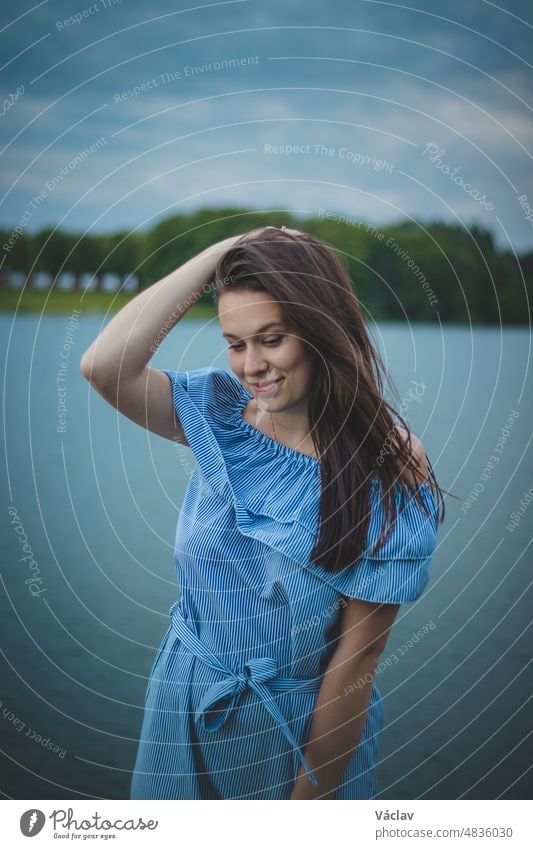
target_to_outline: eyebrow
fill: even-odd
[[[251,335],[258,335],[263,332],[273,327],[278,327],[284,329],[285,326],[280,322],[276,321],[277,322],[270,322],[264,325],[257,329],[256,334],[248,334]],[[225,338],[231,338],[233,339],[240,338],[232,334],[224,333],[221,335]]]

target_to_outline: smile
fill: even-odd
[[[262,383],[253,384],[253,388],[257,393],[262,394],[271,392],[275,387],[276,389],[278,385],[284,378],[280,378],[275,381],[270,381]]]

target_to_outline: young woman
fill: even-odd
[[[427,584],[443,498],[421,444],[383,397],[386,372],[370,339],[349,276],[332,247],[304,232],[266,227],[215,244],[134,298],[114,317],[82,357],[81,370],[98,392],[127,417],[157,434],[190,447],[197,460],[178,522],[175,556],[180,597],[170,608],[170,623],[155,658],[148,683],[143,723],[131,788],[131,799],[371,799],[377,795],[376,771],[378,734],[383,723],[382,699],[372,679],[400,605],[418,598]],[[213,288],[222,334],[228,345],[232,373],[208,365],[188,372],[149,368],[148,362],[163,338],[210,284]]]

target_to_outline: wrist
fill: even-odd
[[[213,258],[216,261],[226,253],[229,249],[233,247],[235,243],[240,237],[240,235],[229,237],[213,244],[204,249],[199,255]]]

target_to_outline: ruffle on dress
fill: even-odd
[[[365,550],[359,559],[338,572],[332,573],[309,559],[314,545],[320,502],[320,462],[314,458],[288,447],[258,430],[243,419],[242,412],[252,396],[236,377],[222,369],[206,367],[189,371],[162,370],[171,382],[174,407],[201,472],[212,492],[234,505],[237,528],[244,534],[283,554],[344,595],[371,602],[400,604],[417,600],[430,579],[431,563],[437,536],[437,507],[431,487],[424,482],[418,488],[429,514],[425,513],[408,488],[401,484],[393,486],[398,515],[390,535],[375,556],[370,553],[380,533],[383,519],[382,484],[378,478],[371,479],[370,498],[370,519]]]

